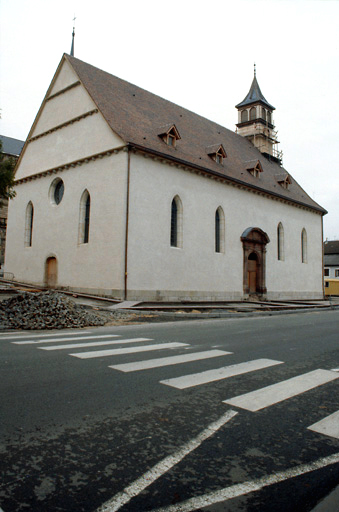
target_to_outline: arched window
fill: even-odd
[[[262,119],[266,120],[266,110],[263,106],[261,109],[262,113]]]
[[[307,263],[307,234],[305,228],[303,228],[301,234],[301,249],[302,261],[303,263]]]
[[[172,201],[171,206],[171,214],[170,237],[170,246],[175,247],[182,248],[183,244],[183,210],[181,201],[179,196],[175,196]]]
[[[89,242],[89,236],[90,214],[90,197],[89,193],[86,189],[81,196],[80,204],[79,219],[78,244],[84,244]]]
[[[24,243],[25,247],[31,247],[32,245],[33,223],[34,210],[32,202],[30,201],[27,206],[26,208],[25,225],[25,232]]]
[[[272,123],[272,119],[271,112],[269,111],[267,111],[267,119],[268,123]]]
[[[256,107],[252,107],[250,110],[250,120],[255,120],[257,116],[256,113]]]
[[[223,253],[225,250],[225,218],[224,214],[223,209],[219,206],[215,213],[215,252],[219,253]]]
[[[248,112],[247,110],[243,110],[241,113],[241,122],[247,122],[248,120]]]
[[[278,260],[284,261],[284,229],[282,224],[281,221],[278,225],[277,230],[277,248]]]

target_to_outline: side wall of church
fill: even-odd
[[[122,297],[124,282],[126,197],[127,177],[127,153],[122,151],[67,170],[26,182],[16,187],[17,196],[10,203],[9,210],[5,267],[7,272],[13,272],[16,281],[44,285],[46,280],[46,262],[49,257],[57,258],[57,286],[89,293],[98,293],[110,296]],[[82,195],[86,189],[90,196],[89,243],[84,243],[79,239],[80,203]],[[29,201],[33,206],[32,244],[28,247],[25,241],[26,211]],[[61,178],[64,184],[64,196],[57,206],[51,197],[51,185],[56,178]]]
[[[322,232],[320,215],[228,185],[140,155],[132,155],[131,160],[128,269],[128,299],[168,300],[183,299],[239,299],[243,297],[243,247],[240,237],[248,227],[258,227],[268,234],[270,241],[266,247],[266,277],[267,297],[271,299],[322,298]],[[183,248],[170,247],[171,202],[175,196],[179,196],[183,207]],[[215,213],[218,207],[222,207],[225,217],[225,252],[215,253]],[[284,261],[278,260],[277,247],[277,229],[280,221],[284,229]],[[301,233],[304,228],[307,234],[307,263],[302,263],[301,250]]]

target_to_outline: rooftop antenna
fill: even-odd
[[[73,23],[72,41],[70,54],[73,58],[74,56],[74,46],[75,30],[75,22],[76,18],[74,14]]]

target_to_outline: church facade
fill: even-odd
[[[327,212],[311,199],[281,165],[280,155],[275,150],[276,140],[272,118],[273,107],[264,99],[255,76],[248,96],[237,106],[239,117],[236,133],[75,58],[64,54],[33,124],[16,169],[16,198],[10,202],[6,254],[6,271],[13,272],[17,281],[130,300],[170,301],[175,300],[239,300],[252,296],[270,299],[314,299],[323,297],[322,216]]]

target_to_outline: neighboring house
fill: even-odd
[[[339,295],[339,241],[327,241],[327,239],[324,243],[324,270],[325,292],[326,295]]]
[[[324,276],[333,279],[339,279],[339,241],[327,241],[327,239],[324,243]]]
[[[5,269],[13,272],[19,281],[114,297],[138,300],[235,300],[252,296],[271,299],[311,299],[323,297],[322,239],[322,218],[326,211],[313,201],[281,165],[281,155],[275,150],[277,142],[272,117],[273,108],[262,95],[255,75],[248,96],[237,107],[239,114],[237,134],[215,123],[66,54],[62,58],[31,129],[16,169],[16,197],[10,204]]]
[[[5,250],[6,242],[6,232],[8,209],[8,200],[2,198],[1,202],[2,204],[0,207],[0,269],[4,263]],[[0,135],[0,139],[2,142],[2,153],[8,158],[12,158],[17,160],[20,154],[24,144],[24,141]]]

